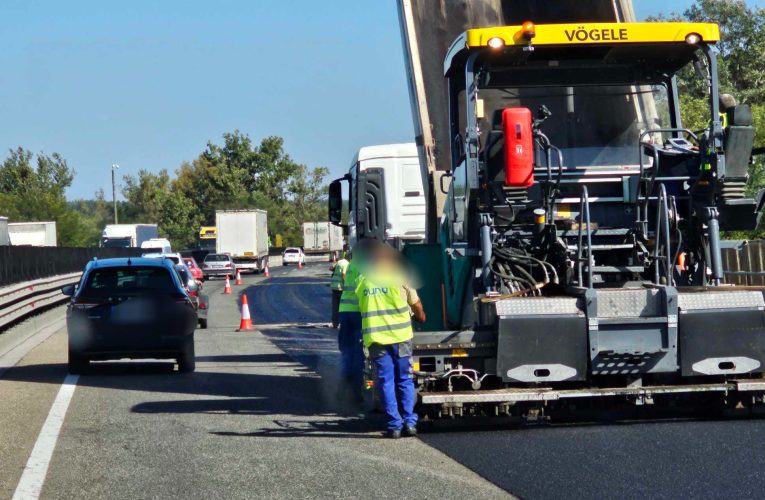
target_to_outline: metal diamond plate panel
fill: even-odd
[[[578,299],[565,297],[558,298],[516,298],[500,300],[496,304],[497,315],[501,317],[541,315],[584,314],[577,305]]]
[[[631,289],[629,290],[601,290],[597,291],[597,316],[603,318],[628,317],[654,317],[663,315],[663,307],[661,302],[662,296],[659,290],[653,289]]]
[[[762,292],[754,291],[732,291],[728,292],[716,292],[678,293],[678,305],[681,311],[686,310],[730,309],[733,308],[761,308],[765,307],[765,302]]]

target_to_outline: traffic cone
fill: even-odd
[[[300,259],[298,264],[298,268],[301,269],[304,267],[303,264],[303,263],[302,259]]]
[[[247,295],[243,293],[241,301],[241,316],[240,325],[238,331],[252,330],[253,329],[248,302]]]
[[[241,276],[240,270],[238,269],[237,268],[236,275],[235,285],[242,285],[243,283]]]
[[[267,279],[270,276],[269,271],[268,265],[267,262],[264,268],[264,275]]]
[[[226,278],[225,285],[224,287],[223,294],[231,294],[232,292],[229,275],[227,273]]]

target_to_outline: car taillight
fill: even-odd
[[[197,297],[198,295],[197,291],[190,290],[189,292],[189,296],[193,297]]]
[[[200,302],[199,307],[201,309],[207,309],[207,304],[204,302]]]
[[[226,263],[224,267],[227,268],[231,268],[231,263]]]

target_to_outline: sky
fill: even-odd
[[[60,153],[77,173],[67,195],[69,199],[91,198],[100,187],[111,196],[111,164],[120,164],[120,175],[137,173],[139,169],[173,171],[184,161],[194,160],[209,141],[220,142],[223,133],[239,129],[257,141],[272,134],[285,138],[285,150],[301,164],[328,167],[334,179],[346,171],[357,148],[366,145],[413,141],[413,129],[395,0],[162,0],[136,0],[117,2],[98,0],[1,0],[0,15],[0,151],[22,146],[35,152]],[[633,0],[638,17],[684,10],[689,0]],[[765,0],[747,0],[752,5],[765,6]]]

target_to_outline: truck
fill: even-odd
[[[402,250],[424,279],[420,292],[429,320],[415,331],[413,366],[421,412],[428,416],[506,415],[534,420],[562,410],[597,402],[605,406],[668,404],[679,398],[721,408],[745,409],[762,403],[765,392],[765,300],[762,287],[738,287],[724,283],[719,232],[755,230],[762,212],[763,192],[748,198],[744,188],[753,151],[754,130],[750,110],[745,103],[721,110],[716,56],[720,35],[717,25],[708,23],[635,23],[630,2],[512,2],[460,2],[398,1],[423,182],[427,189],[427,242],[407,245]],[[703,130],[688,130],[681,121],[678,73],[696,74],[703,86],[707,123]],[[330,190],[330,221],[340,224],[342,199],[337,189]]]
[[[269,248],[269,239],[267,221],[267,212],[263,210],[252,209],[248,210],[216,210],[216,253],[229,254],[236,264],[237,269],[253,271],[262,271],[267,263]]]
[[[214,252],[216,247],[217,232],[215,226],[201,226],[199,230],[199,234],[198,247],[200,251]]]
[[[342,228],[326,221],[324,222],[303,222],[303,240],[304,238],[303,250],[306,255],[313,254],[327,254],[331,256],[334,252],[339,252],[343,250],[344,244],[344,237]]]
[[[26,245],[33,246],[57,246],[56,222],[52,221],[48,222],[20,222],[8,223],[8,231],[11,245],[18,246]]]
[[[11,245],[8,228],[8,218],[4,216],[0,216],[0,246],[6,246]]]
[[[145,241],[158,237],[158,226],[155,224],[111,224],[105,226],[102,235],[99,246],[103,247],[126,248],[140,248]]]
[[[415,143],[366,146],[360,148],[353,159],[348,173],[330,184],[330,192],[334,192],[337,199],[343,188],[341,183],[346,183],[346,189],[350,194],[348,202],[349,206],[348,224],[344,226],[348,233],[349,245],[354,245],[359,239],[374,238],[385,240],[399,249],[407,242],[421,242],[425,240],[426,211],[425,190],[423,184],[417,147]]]

